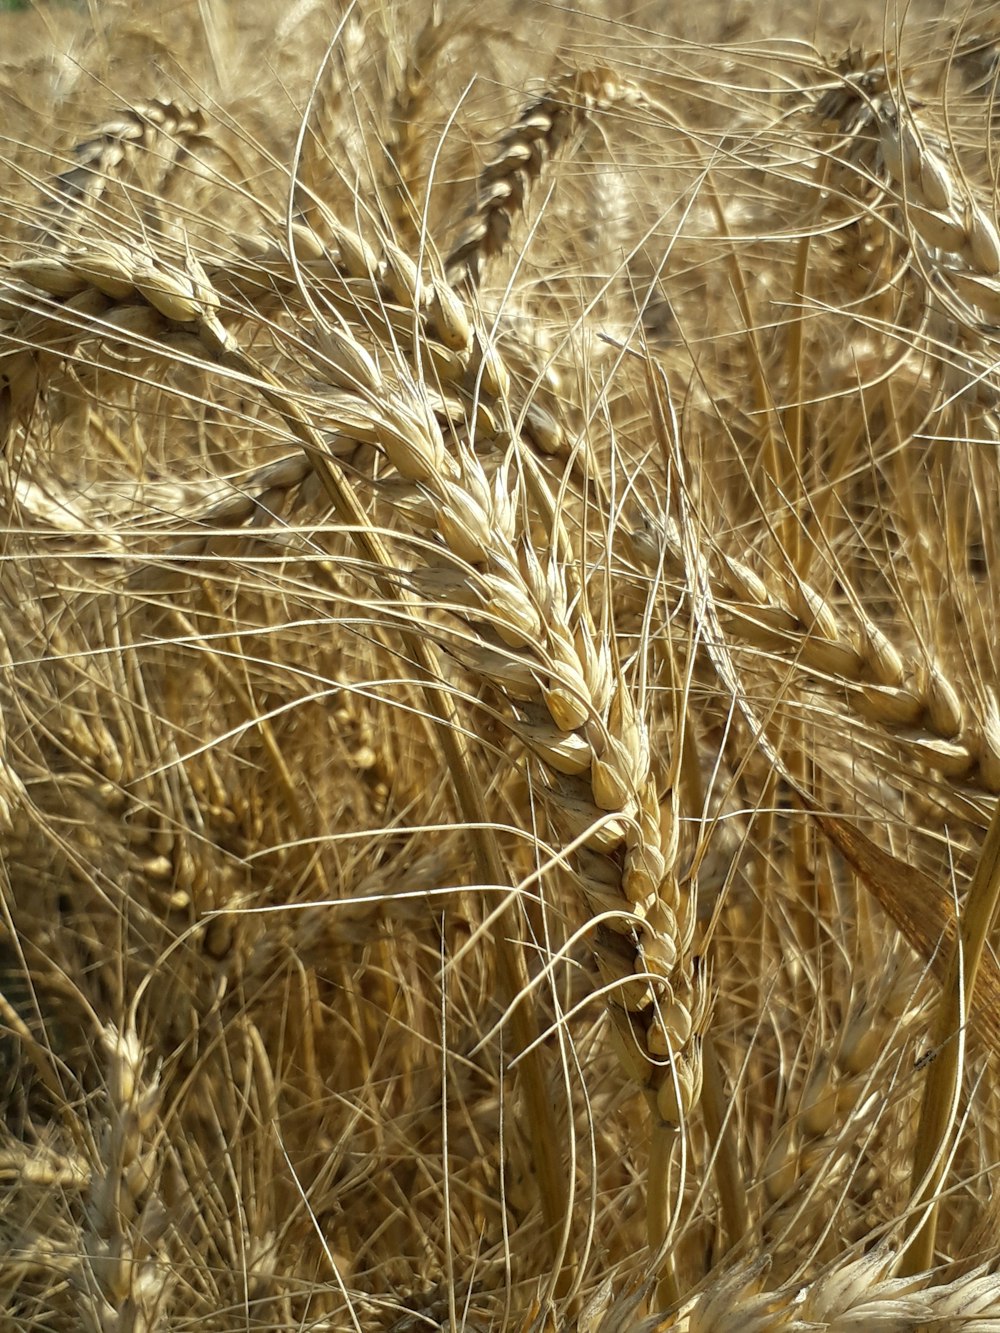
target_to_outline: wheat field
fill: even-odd
[[[0,1329],[108,1333],[460,1333],[999,1333],[1000,973],[992,945],[1000,884],[1000,231],[1000,26],[994,5],[828,6],[465,3],[40,3],[0,16],[0,504]]]

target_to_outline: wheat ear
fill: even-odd
[[[81,1290],[80,1312],[92,1333],[115,1333],[128,1330],[156,1333],[166,1313],[168,1280],[166,1259],[156,1252],[169,1216],[155,1194],[158,1173],[157,1150],[150,1134],[159,1114],[162,1093],[157,1076],[146,1077],[141,1043],[133,1027],[120,1031],[109,1026],[102,1035],[108,1063],[107,1121],[100,1131],[87,1206],[87,1232],[77,1281]]]
[[[744,562],[717,551],[712,567],[720,614],[727,631],[748,645],[794,658],[800,667],[815,673],[820,681],[846,686],[860,715],[894,732],[918,760],[952,781],[964,783],[994,795],[1000,792],[1000,717],[990,713],[971,718],[957,691],[935,662],[904,657],[854,598],[855,626],[850,630],[832,604],[804,580],[763,579]],[[658,526],[659,538],[648,524],[631,532],[630,551],[646,569],[657,568],[662,550],[674,575],[681,576],[680,547],[672,525]]]
[[[517,526],[521,498],[503,470],[490,482],[471,448],[451,456],[430,402],[415,386],[388,386],[373,359],[362,357],[352,337],[329,333],[353,368],[353,394],[328,400],[325,416],[343,437],[379,446],[404,480],[420,487],[432,506],[443,546],[476,573],[468,582],[469,610],[477,633],[460,646],[464,662],[514,702],[517,731],[553,775],[554,804],[590,853],[582,872],[590,909],[602,919],[594,938],[628,1070],[650,1094],[662,1121],[679,1126],[700,1088],[699,1032],[707,1007],[707,980],[689,958],[695,918],[677,885],[673,867],[677,833],[670,801],[662,810],[651,771],[650,744],[645,724],[629,689],[579,610],[572,619],[565,573],[551,559],[543,565]],[[189,274],[163,269],[143,276],[142,295],[168,318],[194,324],[213,357],[245,367],[248,363],[215,315],[219,303],[202,268],[189,261]],[[550,496],[545,507],[557,514],[558,507]],[[373,260],[359,261],[371,273]]]
[[[459,440],[447,447],[432,408],[416,386],[390,385],[379,376],[356,386],[353,413],[334,422],[342,434],[377,443],[403,479],[418,487],[456,572],[442,587],[437,569],[417,585],[468,620],[474,633],[449,640],[461,662],[510,701],[513,728],[550,774],[546,791],[560,824],[587,849],[579,864],[588,908],[600,920],[594,937],[597,958],[619,1028],[630,1073],[653,1094],[660,1117],[677,1125],[688,1110],[698,1087],[697,1033],[704,1006],[704,980],[693,976],[690,955],[693,920],[674,878],[676,832],[669,803],[662,810],[652,776],[649,736],[630,688],[584,610],[573,611],[566,573],[552,554],[537,554],[519,518],[526,501],[512,467],[501,468],[490,481],[473,449]],[[554,496],[543,497],[543,511],[558,513]]]
[[[632,93],[630,87],[605,68],[595,68],[566,75],[525,108],[515,123],[503,134],[477,182],[476,199],[447,258],[445,269],[451,281],[479,285],[484,262],[502,251],[507,242],[514,217],[523,206],[529,190],[547,165],[595,110],[609,107]]]
[[[1000,1311],[1000,1278],[981,1269],[951,1282],[935,1285],[932,1272],[902,1279],[891,1275],[895,1256],[885,1246],[859,1258],[850,1253],[813,1278],[769,1292],[763,1284],[766,1262],[750,1263],[718,1274],[702,1294],[687,1302],[670,1327],[680,1333],[774,1333],[817,1328],[837,1333],[863,1328],[870,1333],[901,1333],[929,1327],[955,1333],[968,1327],[990,1327]],[[632,1326],[640,1333],[652,1333],[663,1325],[651,1319]]]
[[[101,125],[93,135],[75,145],[71,152],[75,164],[55,178],[49,186],[50,214],[40,238],[43,244],[70,244],[88,219],[94,222],[104,191],[120,167],[139,155],[158,164],[157,180],[150,183],[149,204],[166,190],[172,173],[203,144],[210,142],[206,133],[206,118],[201,110],[173,101],[156,99],[123,109],[117,116]]]
[[[948,143],[922,125],[908,104],[887,89],[888,71],[878,68],[867,71],[860,80],[846,85],[837,95],[823,97],[817,110],[821,118],[836,119],[850,141],[847,154],[878,179],[888,180],[897,195],[905,233],[919,244],[923,271],[951,314],[967,324],[1000,319],[1000,238],[995,215],[954,161]]]
[[[430,15],[417,34],[411,49],[407,52],[397,86],[390,105],[385,150],[388,166],[387,192],[392,226],[396,239],[405,243],[418,241],[426,192],[423,177],[423,155],[426,144],[426,133],[422,125],[434,86],[430,76],[431,69],[451,35],[450,28],[444,22],[439,3],[434,3]]]

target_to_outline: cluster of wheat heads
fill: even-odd
[[[1000,876],[998,642],[997,311],[1000,289],[992,138],[999,52],[987,16],[845,29],[755,44],[748,29],[662,37],[663,14],[372,5],[337,10],[307,0],[292,7],[64,10],[57,41],[38,10],[22,62],[6,70],[0,340],[0,715],[0,1282],[4,1329],[575,1332],[1000,1328],[994,1183],[1000,1134],[992,1051],[1000,1034],[1000,976],[988,945]]]

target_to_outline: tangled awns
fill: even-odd
[[[1000,25],[995,5],[789,6],[357,0],[39,3],[0,12],[0,1328],[55,1333],[667,1333],[1000,1333],[1000,972],[992,946],[1000,885],[1000,234],[997,227]]]

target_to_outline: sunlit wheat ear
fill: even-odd
[[[525,108],[515,124],[503,134],[477,182],[476,200],[447,258],[446,271],[454,283],[466,279],[471,286],[479,283],[484,263],[506,247],[516,215],[523,208],[529,188],[538,179],[548,162],[566,145],[591,114],[633,96],[633,87],[607,69],[597,68],[567,75]]]
[[[537,552],[519,518],[524,505],[541,501],[543,518],[559,512],[554,497],[522,491],[512,468],[499,471],[491,482],[472,450],[447,446],[425,399],[401,388],[395,394],[373,393],[337,422],[340,433],[374,439],[402,477],[418,486],[432,510],[443,548],[458,565],[449,592],[475,631],[451,644],[462,662],[512,703],[514,729],[551,775],[544,791],[559,824],[588,850],[581,862],[583,887],[591,912],[601,918],[594,937],[598,961],[621,1036],[621,1050],[630,1074],[653,1093],[661,1118],[678,1125],[697,1094],[699,1083],[698,1037],[706,1006],[705,979],[690,961],[694,917],[675,879],[676,833],[672,808],[662,808],[651,773],[650,742],[642,714],[610,651],[584,609],[573,610],[566,574],[555,551]]]
[[[705,1011],[705,982],[688,962],[694,919],[673,883],[676,832],[671,812],[665,822],[649,771],[649,739],[626,684],[613,678],[610,653],[594,640],[586,617],[570,615],[565,576],[551,556],[541,561],[520,531],[519,512],[523,501],[501,472],[491,484],[473,452],[449,452],[426,395],[385,383],[374,361],[346,337],[329,336],[331,366],[353,357],[347,380],[357,391],[351,400],[327,408],[339,435],[378,445],[403,479],[418,486],[432,507],[440,535],[453,556],[478,570],[469,587],[473,620],[494,633],[480,646],[469,640],[458,649],[464,662],[509,697],[544,707],[541,717],[521,710],[517,730],[546,764],[564,776],[552,789],[553,804],[592,851],[617,854],[609,867],[596,860],[584,877],[592,911],[604,914],[611,905],[621,915],[618,927],[598,929],[598,955],[625,1033],[622,1046],[632,1074],[652,1090],[663,1120],[680,1123],[699,1086],[698,1028]],[[395,251],[389,253],[387,281],[416,300],[418,277]],[[543,500],[543,520],[558,511],[553,498]],[[362,255],[354,262],[371,273],[377,260]],[[576,777],[589,778],[589,790],[573,786]],[[619,876],[621,898],[616,901],[611,890]]]
[[[773,575],[764,579],[743,562],[717,552],[713,568],[724,627],[737,640],[770,653],[780,653],[833,687],[849,686],[848,697],[860,717],[898,733],[917,762],[924,763],[945,778],[993,793],[1000,791],[1000,724],[995,712],[985,711],[975,717],[933,660],[905,658],[855,600],[856,611],[850,628],[837,608],[805,582],[790,583]],[[666,552],[676,571],[682,565],[674,531],[667,522],[658,540],[647,526],[630,535],[630,547],[639,562],[655,569],[660,548]]]
[[[817,1326],[838,1332],[861,1326],[872,1331],[914,1329],[928,1325],[957,1331],[979,1320],[991,1321],[1000,1307],[1000,1283],[994,1275],[982,1272],[941,1285],[934,1285],[932,1273],[912,1278],[891,1277],[893,1254],[879,1248],[864,1257],[847,1259],[795,1287],[769,1291],[758,1266],[750,1265],[723,1274],[683,1310],[674,1326],[689,1333],[736,1333],[740,1329],[788,1331]],[[654,1320],[636,1325],[646,1333],[652,1333],[658,1325]]]
[[[141,1044],[135,1029],[120,1032],[110,1028],[104,1034],[107,1063],[107,1119],[99,1131],[87,1204],[87,1215],[77,1282],[84,1325],[96,1331],[143,1328],[151,1331],[161,1327],[168,1308],[169,1269],[159,1244],[167,1223],[167,1211],[157,1195],[160,1171],[156,1143],[156,1131],[162,1094],[156,1077],[146,1076]]]
[[[141,198],[146,214],[142,222],[149,230],[158,230],[167,220],[160,214],[157,196],[166,196],[176,172],[183,169],[187,160],[212,143],[207,132],[208,121],[203,111],[174,102],[157,100],[126,108],[117,116],[103,124],[94,135],[76,144],[70,152],[75,164],[57,176],[46,191],[48,201],[43,217],[38,220],[38,242],[44,245],[70,246],[82,231],[102,230],[102,219],[111,216],[103,199],[111,184],[118,181],[131,185],[134,199]]]

